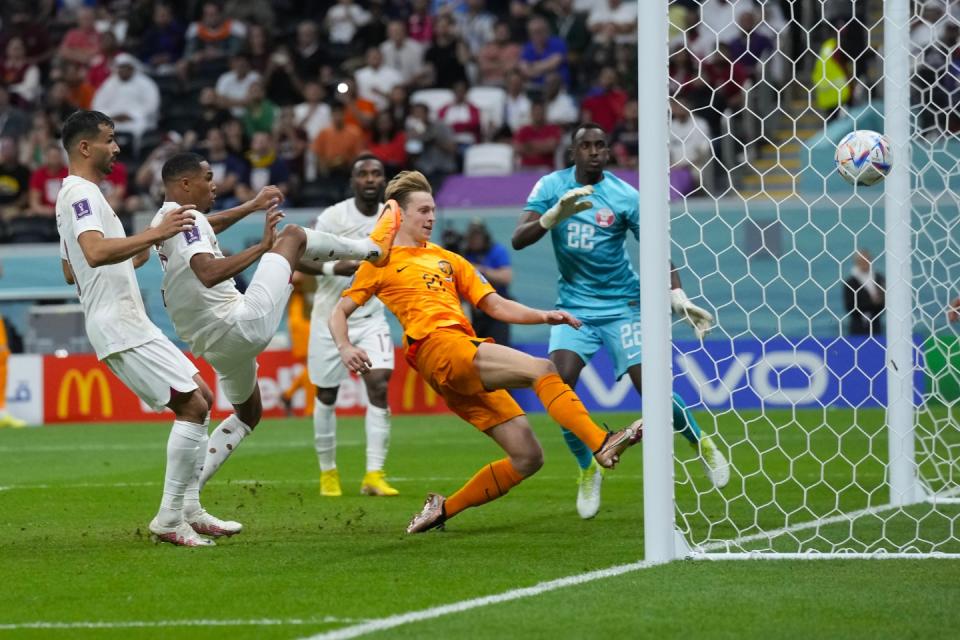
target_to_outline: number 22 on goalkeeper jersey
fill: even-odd
[[[636,189],[610,172],[604,171],[602,180],[595,184],[593,194],[586,197],[594,207],[578,213],[551,229],[550,234],[559,271],[557,307],[570,312],[580,318],[601,318],[621,316],[629,310],[636,311],[639,304],[639,278],[628,257],[625,246],[626,234],[629,229],[638,238],[639,223],[638,194]],[[542,215],[557,202],[562,195],[571,189],[583,186],[576,181],[575,166],[546,175],[539,180],[528,197],[525,209]]]

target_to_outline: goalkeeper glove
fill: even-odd
[[[714,323],[714,318],[708,311],[692,303],[684,292],[682,288],[676,288],[671,290],[670,295],[672,312],[682,317],[692,326],[698,339],[702,340],[713,327]]]
[[[563,194],[555,205],[544,213],[539,219],[539,223],[543,228],[548,230],[579,212],[592,208],[593,204],[586,200],[580,199],[592,194],[594,190],[592,185],[589,185],[572,189]]]

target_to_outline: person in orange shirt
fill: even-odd
[[[586,441],[599,464],[612,469],[625,449],[641,440],[642,420],[610,434],[593,422],[574,391],[561,380],[553,363],[476,336],[460,305],[462,297],[493,318],[516,324],[567,324],[577,329],[581,323],[567,312],[538,310],[501,297],[465,258],[429,242],[437,212],[430,185],[420,172],[408,171],[398,174],[386,187],[387,208],[398,207],[403,217],[387,264],[379,269],[361,264],[351,285],[333,311],[328,325],[346,368],[362,376],[373,365],[365,352],[348,341],[347,318],[375,294],[396,316],[405,332],[406,358],[455,413],[494,440],[508,456],[484,466],[464,486],[448,497],[430,492],[422,510],[412,517],[406,532],[418,533],[443,525],[445,521],[469,507],[478,506],[502,496],[543,466],[543,452],[522,409],[505,390],[512,388],[533,388],[551,418]]]
[[[322,175],[347,180],[352,161],[365,148],[366,140],[364,133],[356,126],[345,121],[345,110],[342,104],[336,103],[331,106],[331,125],[321,130],[313,142],[311,148],[316,157],[318,169]]]
[[[308,370],[306,366],[310,333],[310,325],[311,305],[307,300],[308,296],[312,297],[315,280],[304,276],[302,272],[296,271],[292,277],[292,283],[294,288],[288,303],[288,326],[291,348],[291,355],[295,363],[300,363],[303,367],[299,374],[283,392],[280,399],[288,416],[293,414],[292,403],[293,397],[299,390],[303,389],[306,399],[303,416],[311,416],[313,412],[313,403],[311,399],[313,392]]]

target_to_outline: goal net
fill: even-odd
[[[663,114],[664,104],[644,104],[650,83],[666,82],[671,118],[665,156],[670,171],[669,252],[691,300],[714,311],[718,327],[701,344],[682,320],[672,321],[672,386],[689,404],[704,431],[731,461],[729,485],[715,488],[704,474],[700,457],[679,438],[674,439],[672,523],[679,533],[673,556],[690,551],[712,557],[776,557],[781,554],[960,554],[960,339],[960,199],[960,114],[960,58],[955,57],[960,31],[960,9],[944,0],[872,2],[713,0],[669,2],[656,3],[669,17],[667,52],[655,56],[640,33],[640,121]],[[895,168],[885,182],[871,187],[852,187],[835,172],[835,143],[856,128],[885,132],[892,144]],[[670,427],[649,421],[651,403],[668,399],[670,390],[654,388],[657,362],[645,362],[646,446],[659,446],[648,430]],[[644,351],[656,341],[657,326],[644,316]],[[647,474],[645,500],[664,487]],[[641,210],[665,210],[656,202],[647,207],[641,166]],[[646,288],[666,272],[641,273]],[[640,259],[656,239],[642,239]]]

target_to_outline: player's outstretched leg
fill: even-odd
[[[689,443],[700,459],[704,469],[705,474],[715,487],[722,488],[728,484],[730,477],[730,466],[724,455],[709,436],[704,436],[698,424],[681,397],[677,393],[673,393],[673,424],[674,430],[680,433]]]
[[[373,229],[368,237],[363,239],[346,238],[326,232],[288,225],[281,231],[273,251],[281,254],[290,261],[292,268],[296,268],[300,265],[315,266],[319,263],[343,259],[366,260],[377,266],[384,266],[388,261],[393,242],[400,225],[401,215],[400,209],[395,201],[390,200],[385,205]]]

